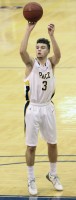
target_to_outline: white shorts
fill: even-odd
[[[26,145],[31,146],[36,146],[38,142],[38,133],[40,129],[40,131],[42,136],[45,140],[46,142],[51,144],[55,144],[57,143],[56,134],[56,126],[55,113],[54,106],[52,102],[49,102],[51,103],[39,105],[37,104],[30,103],[26,110],[25,120],[26,126]]]

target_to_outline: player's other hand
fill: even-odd
[[[54,33],[55,29],[55,25],[53,24],[49,24],[48,27],[48,32],[51,37]]]

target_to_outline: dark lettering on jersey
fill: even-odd
[[[47,79],[50,78],[50,72],[48,72],[45,74],[44,74],[41,72],[39,72],[39,76],[43,79]]]

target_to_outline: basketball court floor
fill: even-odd
[[[32,33],[29,41],[28,48],[30,55],[35,57],[35,43],[38,38],[43,37],[49,39],[49,36],[47,32],[47,27],[49,23],[55,23],[55,36],[61,50],[62,57],[59,63],[56,67],[55,71],[56,83],[56,92],[53,101],[55,105],[56,114],[56,118],[58,138],[58,161],[57,165],[58,175],[62,183],[64,188],[64,192],[58,192],[54,190],[52,184],[46,180],[46,175],[49,170],[49,164],[47,154],[47,146],[39,134],[39,140],[37,149],[36,154],[35,169],[36,181],[38,189],[38,197],[29,197],[27,185],[27,169],[25,161],[25,154],[26,146],[25,148],[24,129],[24,120],[23,116],[24,104],[25,101],[24,96],[24,86],[23,82],[25,71],[25,67],[20,57],[19,52],[21,42],[24,35],[25,30],[27,22],[24,18],[22,13],[24,5],[30,1],[26,0],[0,0],[0,199],[23,199],[36,200],[41,198],[50,200],[55,198],[59,199],[61,198],[76,199],[76,0],[42,0],[34,1],[41,4],[43,8],[44,12],[42,19],[37,23],[35,28]],[[52,48],[51,50],[51,56],[52,54]]]

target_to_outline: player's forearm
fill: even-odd
[[[61,53],[58,45],[55,39],[54,35],[51,35],[50,37],[52,44],[54,54],[57,59],[60,59],[61,55]]]
[[[26,31],[24,38],[21,43],[20,50],[20,54],[22,54],[26,53],[27,48],[28,44],[29,36],[30,36],[30,32],[28,31]]]

